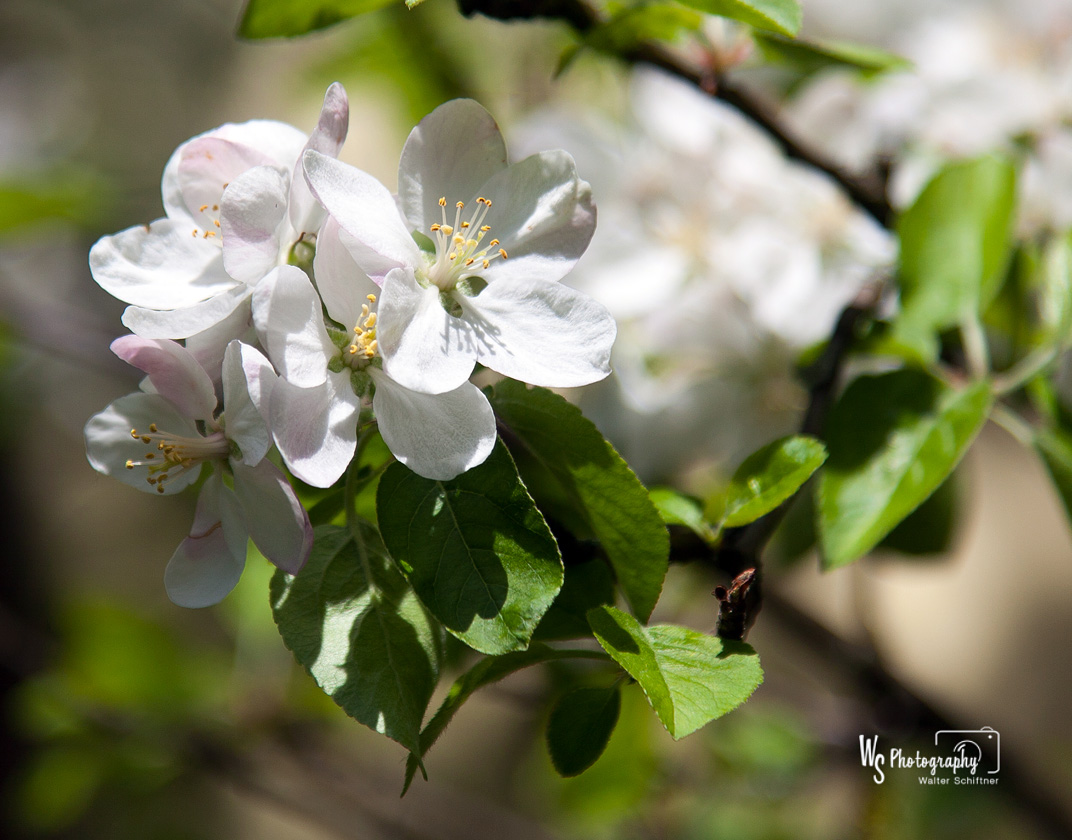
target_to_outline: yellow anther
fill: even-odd
[[[464,221],[466,222],[462,222],[461,226],[463,229],[466,228],[470,227],[470,222]]]
[[[448,255],[448,259],[452,261],[456,259],[457,255],[457,254],[453,252]]]
[[[353,355],[357,353],[359,349],[357,345],[356,344],[349,346],[349,352]]]
[[[478,244],[476,239],[468,239],[465,243],[467,247],[472,248],[474,247]]]
[[[435,223],[430,226],[430,230],[433,232],[437,232],[441,229],[441,225],[439,223]]]
[[[192,236],[195,238],[197,237],[199,232],[198,229],[194,228],[192,232]]]
[[[219,206],[218,204],[214,204],[212,207],[213,212],[214,211],[218,211],[219,210]]]
[[[157,426],[154,422],[153,424],[151,424],[149,428],[151,433],[156,433],[159,431]]]
[[[498,252],[500,256],[504,259],[508,257],[507,253],[504,249],[500,248]]]
[[[199,211],[199,212],[203,212],[209,207],[207,206],[209,205],[205,204],[200,206]]]
[[[371,328],[375,327],[377,320],[377,313],[371,313],[365,323],[366,328]]]
[[[441,230],[445,235],[450,236],[453,234],[453,227],[448,225],[441,226]]]
[[[490,204],[490,203],[486,198],[482,197],[478,197],[477,200],[478,203],[486,204]]]
[[[475,260],[473,258],[469,258],[465,260],[465,266],[469,266],[473,264]]]
[[[464,237],[460,235],[456,235],[453,240],[456,244],[461,245],[465,245],[466,241]]]
[[[134,468],[134,463],[132,460],[128,459],[125,464],[126,469],[131,470],[135,469]]]
[[[217,218],[217,220],[214,220],[214,225],[217,227],[221,227],[220,222]]]
[[[483,225],[480,229],[481,232],[485,233],[491,230],[489,225]]]
[[[367,301],[368,299],[370,303],[375,303],[376,299],[377,301],[377,296],[371,293],[366,296]]]
[[[446,201],[445,197],[441,197],[438,202],[441,207],[445,207],[446,205]]]
[[[457,209],[462,209],[464,206],[464,202],[460,201],[459,200],[456,204]]]
[[[483,269],[487,269],[489,267],[490,263],[490,261],[486,259],[485,258],[482,262]]]
[[[493,239],[489,244],[490,248],[496,246],[500,244],[500,241],[497,239]]]

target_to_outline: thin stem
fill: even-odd
[[[994,377],[993,386],[995,393],[1002,395],[1013,392],[1028,382],[1050,365],[1057,357],[1061,349],[1057,344],[1052,346],[1035,348],[1003,373]]]
[[[996,403],[991,411],[990,419],[1014,437],[1020,444],[1029,449],[1033,447],[1035,435],[1033,427],[1011,409],[1000,403]]]
[[[368,560],[366,547],[355,505],[356,497],[360,491],[376,473],[359,478],[361,457],[368,442],[376,428],[375,424],[370,423],[359,431],[354,455],[347,469],[344,490],[344,506],[347,526],[357,546],[362,565],[367,567]]]
[[[990,372],[990,358],[984,330],[977,313],[973,312],[966,315],[961,322],[960,330],[967,366],[972,378],[978,380],[986,378]]]

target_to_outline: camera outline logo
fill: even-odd
[[[952,751],[956,756],[964,760],[966,765],[974,764],[977,768],[987,763],[989,755],[982,745],[986,744],[992,747],[995,760],[995,767],[986,771],[988,775],[997,774],[1000,770],[1000,733],[990,726],[984,726],[977,730],[940,730],[935,733],[935,747],[941,746],[942,736],[946,736],[945,741],[955,739]]]

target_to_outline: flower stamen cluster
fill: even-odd
[[[441,197],[438,203],[441,209],[441,222],[430,225],[431,232],[435,234],[436,258],[425,274],[426,279],[442,291],[450,291],[457,287],[459,281],[472,273],[471,268],[479,261],[483,269],[488,269],[492,261],[498,258],[505,259],[509,256],[501,246],[494,254],[489,252],[501,243],[498,239],[492,239],[484,249],[479,246],[492,228],[483,222],[493,202],[483,197],[476,198],[477,207],[468,221],[460,220],[464,202],[458,201],[453,225],[447,223],[446,212],[446,197]],[[468,235],[475,231],[475,236]]]
[[[377,298],[375,294],[370,293],[366,297],[369,303],[362,305],[361,315],[358,324],[354,326],[355,339],[349,348],[350,356],[359,356],[369,362],[376,356],[378,349],[378,343],[376,337],[376,330],[377,314],[370,311],[370,304],[375,304]]]
[[[217,431],[206,436],[190,437],[161,432],[156,423],[151,423],[147,434],[141,433],[135,428],[130,431],[131,437],[147,445],[156,444],[156,451],[145,452],[142,460],[127,459],[125,466],[129,471],[139,467],[147,467],[146,482],[160,494],[165,494],[165,482],[196,467],[207,461],[216,460],[225,461],[230,453],[230,446],[223,432]],[[170,472],[177,467],[178,473]]]

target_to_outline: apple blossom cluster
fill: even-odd
[[[162,185],[165,218],[102,238],[89,252],[93,278],[127,306],[122,321],[133,332],[112,342],[113,352],[146,374],[139,392],[118,399],[86,424],[88,458],[95,469],[145,491],[170,495],[203,479],[193,527],[166,567],[165,582],[170,599],[185,607],[215,604],[234,587],[243,569],[248,538],[279,568],[295,574],[309,556],[313,539],[309,518],[283,471],[268,458],[273,447],[292,475],[319,488],[339,481],[355,454],[359,430],[374,422],[395,458],[426,479],[449,480],[486,460],[496,442],[496,420],[486,396],[468,380],[478,364],[523,382],[550,387],[581,386],[605,378],[617,326],[607,308],[560,282],[585,250],[596,226],[590,189],[565,151],[542,152],[510,165],[500,130],[485,109],[469,99],[441,105],[412,131],[401,154],[398,196],[364,172],[337,160],[348,130],[348,100],[338,83],[328,89],[317,126],[309,136],[286,124],[261,120],[222,126],[181,144],[166,165]]]

